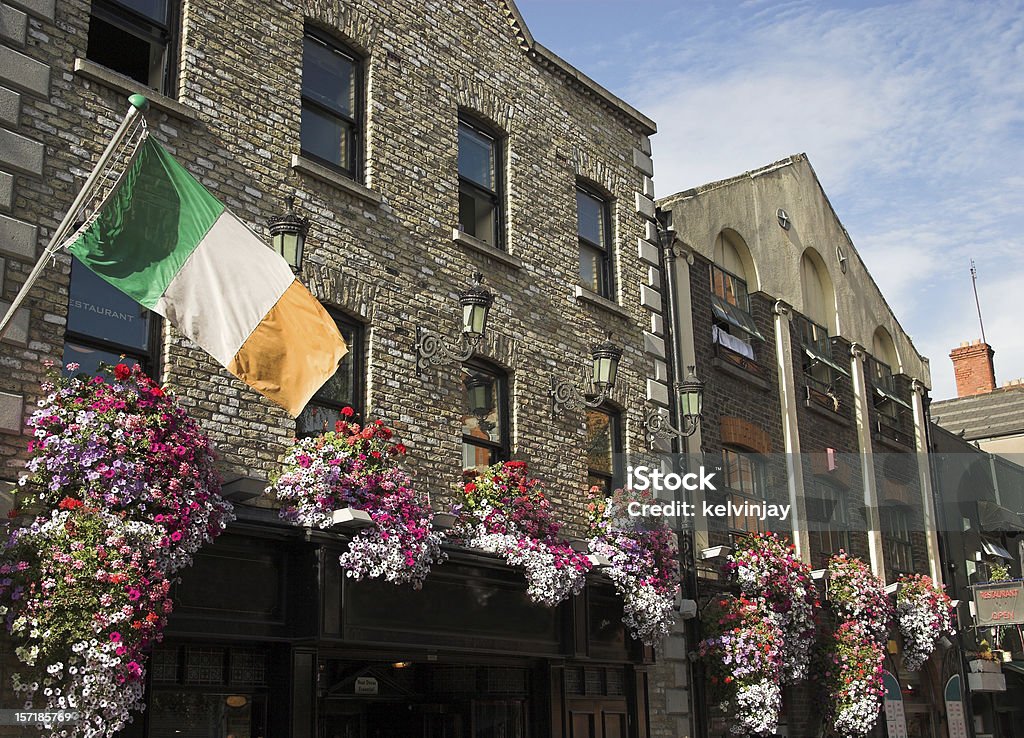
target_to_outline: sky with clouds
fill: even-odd
[[[659,123],[653,142],[658,196],[748,171],[794,153],[806,152],[828,196],[870,271],[919,351],[931,359],[934,399],[955,396],[949,349],[980,335],[970,276],[970,259],[976,262],[986,338],[994,349],[998,384],[1024,375],[1024,2],[929,0],[884,2],[636,0],[520,0],[516,3],[536,39]]]

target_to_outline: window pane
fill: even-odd
[[[347,121],[326,114],[305,105],[302,110],[300,139],[302,151],[347,169],[352,169],[351,155],[349,149],[349,133],[351,128]]]
[[[502,422],[500,405],[501,401],[500,378],[483,370],[469,369],[463,371],[463,406],[462,431],[464,436],[494,443],[501,443]]]
[[[118,3],[132,9],[144,16],[164,25],[167,23],[167,0],[117,0]]]
[[[613,453],[614,449],[612,435],[613,430],[610,414],[598,410],[588,409],[586,414],[587,428],[587,436],[586,447],[589,470],[611,474],[613,470]]]
[[[72,374],[86,373],[92,375],[99,373],[99,366],[101,362],[110,365],[121,363],[132,366],[140,363],[137,358],[126,356],[123,360],[119,353],[86,346],[73,342],[65,342],[62,363],[65,367],[69,363],[78,363],[81,367]]]
[[[296,431],[298,436],[318,435],[327,431],[334,431],[336,421],[343,420],[339,408],[317,405],[312,400],[302,411],[296,420]]]
[[[495,179],[494,170],[493,140],[460,123],[459,130],[458,170],[460,176],[468,179],[490,191],[495,191],[494,183]]]
[[[602,294],[603,290],[604,254],[580,242],[580,278],[583,285],[595,293]]]
[[[495,207],[492,199],[467,186],[462,186],[460,190],[459,205],[459,222],[460,230],[489,244],[495,245],[496,236]]]
[[[462,448],[463,469],[475,469],[482,471],[489,466],[495,461],[495,452],[491,449],[481,446],[477,446],[464,442]]]
[[[115,288],[75,260],[72,261],[68,316],[68,330],[102,340],[144,350],[148,347],[149,333],[149,311],[134,300]]]
[[[579,189],[576,194],[578,215],[578,233],[580,237],[598,246],[607,247],[605,228],[606,223],[604,202]]]
[[[162,89],[163,83],[165,44],[157,40],[108,22],[94,14],[90,20],[86,55],[88,59],[130,78],[148,87]]]
[[[604,496],[610,496],[613,490],[613,485],[612,478],[592,475],[588,475],[587,488],[588,490],[596,486],[599,488]]]
[[[263,734],[262,715],[265,710],[264,703],[265,697],[258,695],[244,695],[246,701],[238,707],[229,707],[226,694],[158,690],[153,693],[149,714],[149,737],[154,738],[245,738]]]
[[[353,60],[316,39],[306,36],[304,40],[302,90],[303,96],[313,99],[340,114],[354,118],[356,109],[354,79],[355,65]]]

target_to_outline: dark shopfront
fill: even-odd
[[[344,576],[336,559],[345,546],[344,536],[284,526],[250,507],[216,543],[202,551],[175,591],[175,607],[164,643],[154,651],[149,671],[148,709],[125,734],[129,738],[489,738],[642,738],[647,735],[646,669],[651,653],[624,635],[621,605],[609,583],[593,576],[582,595],[554,609],[530,604],[522,574],[493,557],[453,548],[419,591],[375,581],[356,582]]]

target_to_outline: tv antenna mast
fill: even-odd
[[[981,332],[982,342],[987,345],[987,341],[985,336],[984,327],[977,287],[977,272],[974,259],[970,260],[971,267],[970,269],[974,294]]]

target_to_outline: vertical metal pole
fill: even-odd
[[[92,191],[104,168],[112,157],[117,147],[123,140],[131,125],[146,107],[149,102],[141,95],[133,95],[129,98],[130,106],[124,119],[116,131],[67,212],[26,280],[0,322],[0,338],[2,338],[17,310],[27,297],[28,293],[45,268],[47,260],[53,255],[70,230],[81,207],[91,195]]]

